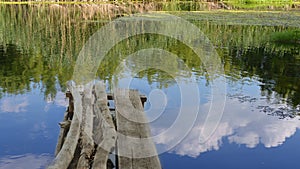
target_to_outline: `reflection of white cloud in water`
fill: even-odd
[[[41,169],[46,168],[49,163],[50,165],[51,160],[54,158],[47,154],[36,155],[32,154],[25,154],[23,155],[13,156],[9,156],[1,158],[0,159],[0,169]]]
[[[59,93],[58,91],[54,99],[50,98],[52,97],[47,97],[47,104],[44,109],[46,111],[48,111],[50,106],[53,104],[57,105],[55,106],[63,107],[67,107],[68,105],[68,100],[67,100],[64,92],[59,91]]]
[[[198,139],[203,128],[203,123],[206,115],[200,114],[194,127],[185,139],[172,150],[177,154],[195,157],[204,152],[214,150],[218,150],[222,145],[222,140],[226,136],[230,143],[243,144],[250,148],[254,148],[260,143],[267,147],[275,147],[283,144],[285,140],[295,134],[296,130],[300,128],[300,122],[298,118],[281,120],[276,117],[270,116],[252,108],[257,107],[256,104],[261,105],[266,105],[264,101],[253,103],[246,102],[242,103],[236,99],[228,99],[226,102],[226,106],[224,112],[223,117],[218,127],[212,136],[204,143],[200,144]],[[168,138],[171,138],[175,136],[164,136],[154,140],[158,144],[168,145],[172,141]],[[201,112],[206,112],[208,111],[210,104],[201,106]],[[155,133],[162,130],[163,126],[153,126]]]
[[[63,92],[59,91],[59,93],[58,91],[54,99],[53,100],[51,99],[47,99],[47,103],[53,103],[58,106],[66,107],[68,104],[67,100],[65,95],[67,95]]]
[[[42,121],[34,124],[32,129],[31,129],[29,133],[28,131],[28,135],[32,140],[36,139],[40,139],[42,137],[46,139],[48,139],[54,136],[48,131],[50,130],[48,126],[47,126],[45,121]]]
[[[230,142],[235,142],[241,144],[246,144],[246,146],[252,148],[254,147],[260,142],[265,145],[265,147],[269,148],[278,146],[284,143],[285,140],[295,134],[297,128],[300,128],[299,120],[298,119],[288,120],[278,120],[277,118],[271,117],[273,118],[268,118],[264,117],[264,118],[257,119],[257,121],[255,121],[245,127],[236,129],[236,134],[231,136],[228,138]]]
[[[28,100],[26,97],[6,97],[8,98],[3,98],[0,102],[0,108],[1,112],[6,112],[15,113],[24,112],[26,111],[26,107],[29,105]]]

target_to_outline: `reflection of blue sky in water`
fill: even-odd
[[[199,137],[203,124],[204,119],[209,107],[210,93],[210,89],[203,77],[198,81],[200,93],[200,114],[188,136],[177,146],[167,153],[161,155],[161,160],[164,168],[168,168],[173,169],[200,166],[205,166],[202,168],[220,168],[225,165],[234,167],[239,166],[249,165],[248,168],[266,168],[263,164],[278,162],[282,157],[290,156],[296,159],[295,153],[299,152],[299,140],[299,132],[296,134],[300,127],[300,117],[280,119],[278,116],[271,116],[259,109],[258,106],[268,106],[275,111],[281,107],[288,107],[284,101],[278,101],[275,96],[269,99],[264,96],[261,96],[259,82],[255,79],[243,79],[235,82],[231,80],[227,80],[228,88],[228,96],[223,117],[216,131],[208,141],[203,144],[199,144]],[[58,135],[59,127],[57,123],[61,121],[67,103],[63,92],[58,92],[53,100],[46,97],[46,101],[38,89],[22,95],[5,96],[0,99],[0,132],[5,133],[5,137],[1,137],[0,142],[0,169],[21,168],[42,168],[49,163],[53,157]],[[153,134],[157,135],[168,129],[172,125],[178,114],[178,109],[180,106],[180,93],[179,86],[175,83],[166,88],[157,89],[156,81],[149,85],[145,79],[138,79],[134,78],[130,83],[130,88],[138,89],[142,93],[147,95],[151,103],[147,102],[145,107],[147,114],[152,121],[151,124]],[[155,140],[158,146],[168,146],[180,132],[175,132],[170,135],[163,135]],[[221,165],[213,164],[211,162],[217,158]],[[291,163],[290,166],[296,166],[288,161],[283,161],[282,164],[286,164]],[[283,168],[279,165],[278,166],[271,165],[270,168]],[[241,165],[236,164],[239,157]],[[194,104],[188,104],[187,110]],[[188,157],[195,157],[195,161]],[[187,166],[181,166],[184,162]],[[181,82],[187,86],[188,83]],[[184,121],[186,124],[190,121]],[[121,83],[123,79],[119,79]],[[267,158],[264,156],[271,156]]]
[[[0,140],[0,169],[37,169],[44,168],[52,160],[58,136],[59,128],[58,124],[61,120],[67,104],[67,100],[65,100],[65,94],[59,91],[54,99],[44,99],[44,96],[40,93],[40,89],[35,89],[30,92],[17,95],[7,95],[0,99],[0,133],[4,133]]]
[[[281,145],[288,138],[295,134],[296,130],[300,128],[300,121],[297,119],[283,120],[279,120],[278,117],[272,117],[257,111],[252,111],[249,103],[241,103],[236,100],[228,99],[226,103],[226,107],[224,113],[223,118],[220,123],[219,126],[213,135],[208,141],[203,144],[199,144],[199,134],[202,128],[202,123],[196,123],[194,127],[186,139],[173,150],[176,154],[192,156],[195,157],[204,152],[212,150],[219,150],[222,145],[222,140],[226,136],[230,143],[244,144],[250,148],[254,148],[260,143],[267,147],[275,147]],[[162,144],[167,144],[166,140],[158,140],[155,142]],[[207,105],[203,105],[203,110],[206,111]]]
[[[25,155],[7,156],[0,158],[0,169],[44,169],[50,162],[54,158],[47,154],[36,155],[34,154],[23,154]]]
[[[27,100],[26,96],[20,96],[16,95],[16,96],[4,98],[2,99],[1,100],[0,108],[1,112],[11,113],[15,113],[24,112],[26,111],[26,107],[28,106],[28,98]]]
[[[214,150],[219,150],[226,145],[224,142],[233,143],[240,145],[244,145],[249,148],[254,148],[261,144],[266,148],[278,147],[283,144],[287,139],[292,137],[300,127],[300,117],[280,119],[280,116],[271,116],[261,110],[259,107],[267,106],[273,109],[273,111],[282,110],[285,114],[284,110],[291,109],[284,101],[278,101],[275,96],[268,99],[262,96],[259,86],[260,83],[255,79],[251,79],[247,78],[234,82],[230,80],[227,83],[229,84],[228,95],[224,112],[223,117],[216,131],[208,141],[202,144],[199,143],[199,136],[203,127],[203,123],[209,109],[210,103],[208,102],[209,98],[209,87],[205,87],[202,80],[200,84],[201,98],[200,114],[193,128],[185,139],[170,152],[180,155],[185,155],[193,157],[196,157],[205,152],[208,152]],[[180,98],[173,94],[170,95],[166,94],[169,100],[168,104],[161,116],[155,121],[151,123],[153,135],[157,135],[166,130],[171,126],[178,115],[179,110],[174,99],[175,98]],[[177,133],[173,133],[170,135],[164,135],[156,139],[155,142],[161,146],[168,146],[180,131]],[[155,115],[155,111],[163,109],[159,106],[150,110],[147,115],[151,118],[153,112]],[[174,93],[178,92],[175,86],[164,90],[168,93]],[[292,109],[299,112],[299,108]],[[150,106],[150,103],[147,103],[146,108]],[[152,99],[152,100],[156,100],[154,94]],[[209,123],[206,125],[214,125]],[[134,81],[131,85],[134,86]],[[156,102],[154,105],[158,105]]]

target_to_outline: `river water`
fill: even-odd
[[[145,34],[131,36],[115,44],[98,66],[95,79],[106,81],[108,93],[115,87],[136,89],[147,96],[148,100],[145,105],[145,109],[163,168],[168,169],[200,168],[207,169],[225,168],[230,169],[266,169],[297,168],[300,149],[300,48],[299,41],[279,41],[277,36],[284,36],[290,32],[299,33],[300,16],[297,14],[287,18],[283,15],[274,16],[273,21],[254,20],[251,16],[197,13],[175,13],[195,26],[210,40],[211,53],[217,55],[222,72],[210,72],[210,68],[200,56],[182,41],[160,34]],[[93,33],[110,23],[107,19],[103,19],[100,14],[83,11],[75,7],[63,8],[6,5],[0,7],[0,134],[0,169],[25,168],[37,169],[46,167],[54,157],[54,152],[59,132],[58,124],[62,119],[68,102],[65,97],[66,83],[74,78],[74,73],[81,49]],[[110,31],[108,36],[115,36],[115,30]],[[172,26],[164,31],[173,32]],[[271,12],[265,17],[273,17]],[[104,43],[111,39],[104,39]]]

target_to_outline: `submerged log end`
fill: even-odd
[[[61,128],[69,128],[71,124],[71,120],[67,120],[67,121],[60,122],[59,124]]]

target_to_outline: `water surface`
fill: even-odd
[[[161,162],[164,169],[202,168],[273,168],[297,168],[297,154],[299,154],[300,102],[300,43],[275,43],[272,39],[274,32],[299,31],[299,14],[290,26],[280,22],[253,24],[253,20],[242,19],[230,22],[219,22],[220,16],[216,16],[217,23],[211,16],[207,19],[204,14],[186,13],[182,16],[197,26],[211,41],[221,59],[225,73],[216,75],[215,79],[208,75],[205,67],[201,61],[189,47],[171,38],[158,35],[140,35],[129,38],[116,45],[107,55],[99,67],[96,79],[106,80],[107,86],[107,92],[111,92],[112,84],[116,83],[121,87],[129,84],[130,88],[138,89],[141,93],[147,95],[149,102],[146,103],[145,108],[150,123],[152,134],[157,136],[154,140],[159,150],[163,149],[168,151],[160,155]],[[66,82],[71,79],[75,63],[79,52],[89,37],[108,21],[99,19],[98,15],[88,17],[76,8],[63,9],[41,8],[24,6],[0,6],[0,131],[2,135],[0,142],[0,168],[45,168],[53,158],[59,130],[58,122],[62,120],[67,104],[64,94],[66,90]],[[224,104],[222,97],[217,95],[213,95],[211,89],[217,82],[226,85],[226,97],[224,111],[221,121],[212,136],[206,142],[200,142],[199,138],[213,98],[220,105]],[[133,59],[127,56],[133,53],[148,48],[159,48],[175,54],[178,58],[165,57],[162,62],[175,70],[172,74],[153,68],[144,70],[134,75],[135,64],[139,62],[159,62],[160,60]],[[174,123],[180,113],[184,113],[187,120],[180,125],[192,125],[190,132],[181,131],[164,134]],[[185,87],[185,92],[193,94],[195,83],[201,97],[196,102],[192,100],[182,106],[181,86]],[[183,133],[187,134],[180,143],[170,147],[173,143],[174,139]],[[199,106],[198,116],[191,121],[189,117],[197,107]],[[119,73],[120,65],[127,68]]]

